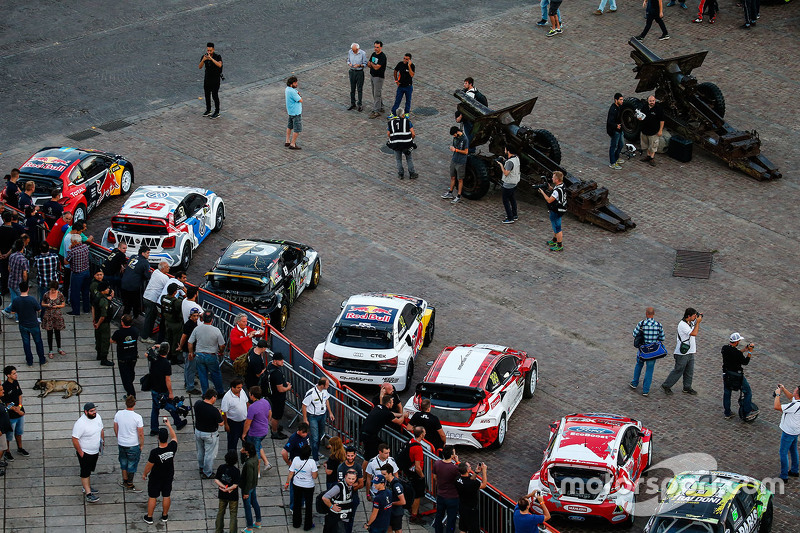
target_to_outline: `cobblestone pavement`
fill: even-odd
[[[667,11],[671,41],[646,40],[656,53],[669,57],[709,49],[705,64],[694,72],[701,81],[715,81],[725,93],[730,124],[760,132],[764,152],[786,176],[773,184],[756,182],[700,152],[687,165],[660,155],[655,169],[632,160],[619,172],[607,168],[603,122],[614,91],[628,95],[636,87],[624,38],[641,30],[641,10],[622,7],[617,15],[592,16],[593,5],[565,7],[565,34],[549,40],[535,24],[539,10],[521,7],[460,26],[385,45],[390,64],[409,50],[418,66],[413,106],[419,148],[414,154],[419,181],[397,180],[392,157],[382,152],[385,122],[344,110],[348,102],[347,76],[339,58],[294,68],[305,100],[300,152],[284,150],[284,75],[223,90],[223,114],[216,122],[201,118],[202,103],[189,101],[127,118],[135,125],[93,138],[91,145],[125,154],[135,163],[137,184],[195,184],[213,189],[227,201],[229,218],[223,231],[203,243],[189,270],[189,280],[197,283],[229,240],[249,236],[280,237],[310,244],[320,252],[323,268],[320,288],[302,296],[293,310],[286,334],[308,353],[323,339],[344,298],[358,292],[384,289],[423,296],[437,307],[437,337],[421,358],[429,362],[448,344],[491,341],[527,350],[540,358],[541,380],[536,395],[513,415],[506,445],[498,451],[462,451],[462,458],[488,462],[490,481],[516,499],[540,462],[550,421],[577,411],[615,412],[638,418],[655,432],[656,462],[688,452],[712,454],[720,468],[769,479],[778,473],[779,415],[770,408],[775,382],[796,383],[800,345],[797,276],[799,226],[792,207],[798,204],[798,131],[791,114],[800,79],[797,5],[764,6],[757,30],[738,31],[739,10],[726,1],[715,25],[692,25],[690,12]],[[546,210],[532,191],[521,191],[520,222],[505,227],[499,191],[491,191],[484,200],[453,205],[437,198],[447,186],[449,129],[456,100],[450,95],[469,74],[496,109],[536,95],[540,100],[525,124],[550,130],[560,139],[565,167],[608,188],[612,202],[632,216],[638,228],[616,235],[565,217],[565,252],[555,255],[542,246],[550,234]],[[692,305],[704,313],[694,384],[700,395],[666,397],[656,388],[669,371],[670,358],[657,363],[652,394],[646,399],[628,388],[634,360],[630,331],[652,304],[667,333],[668,347],[684,308]],[[751,425],[722,418],[719,348],[733,330],[758,346],[747,375],[762,415]],[[675,249],[714,251],[714,268],[709,281],[671,277]],[[59,472],[24,476],[27,481],[72,495],[54,497],[55,504],[72,505],[80,525],[74,464],[58,464]],[[787,531],[800,516],[797,485],[790,484],[775,500],[776,531]],[[71,143],[61,136],[9,147],[0,161],[6,169],[43,144]],[[114,199],[91,216],[90,229],[98,238],[121,202]],[[5,478],[6,495],[18,478],[19,459]],[[137,503],[125,523],[136,525],[142,504]],[[561,531],[605,530],[560,523]],[[52,426],[53,438],[67,439],[65,428]],[[6,502],[5,517],[15,517],[16,507]],[[175,520],[190,516],[175,505]],[[67,440],[55,443],[68,456]],[[42,374],[57,376],[49,365]],[[84,400],[99,393],[88,389]]]

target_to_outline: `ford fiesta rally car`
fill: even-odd
[[[551,513],[579,521],[585,520],[590,516],[602,518],[613,524],[622,523],[629,525],[633,522],[636,484],[641,475],[652,463],[652,432],[636,420],[618,415],[598,413],[570,414],[550,425],[551,434],[540,470],[533,474],[529,483],[529,491],[538,490],[542,493],[546,506]]]
[[[306,288],[313,289],[319,284],[321,275],[320,260],[317,251],[306,245],[289,241],[275,240],[242,239],[232,242],[216,262],[212,270],[206,273],[206,281],[203,288],[270,318],[271,325],[282,331],[286,328],[291,306]]]
[[[670,480],[666,493],[656,512],[650,519],[644,529],[644,533],[768,533],[772,530],[773,512],[772,493],[757,480],[751,477],[728,472],[704,470],[680,473]]]
[[[317,346],[314,353],[314,360],[335,376],[340,381],[346,383],[373,384],[392,383],[399,392],[408,389],[414,370],[414,362],[417,354],[423,346],[428,346],[433,338],[435,327],[435,309],[421,298],[387,293],[367,293],[352,296],[342,304],[342,309],[325,341]]]
[[[445,348],[435,361],[422,382],[417,385],[415,394],[406,404],[405,409],[412,413],[419,411],[421,399],[430,399],[432,412],[440,419],[448,444],[463,444],[481,448],[493,445],[499,447],[505,440],[509,418],[523,398],[532,398],[538,381],[538,364],[535,358],[525,352],[490,344],[463,345]]]
[[[194,251],[212,231],[217,232],[222,228],[225,218],[224,203],[213,191],[192,187],[144,186],[138,188],[126,201],[118,213],[111,220],[111,227],[106,229],[101,243],[104,247],[113,248],[121,241],[128,245],[127,253],[129,257],[137,254],[140,247],[146,244],[150,249],[149,263],[156,265],[162,260],[181,270],[186,270]]]
[[[35,182],[36,186],[33,197],[35,205],[42,205],[51,199],[51,192],[58,187],[62,190],[62,204],[65,210],[73,213],[74,220],[85,220],[88,214],[110,196],[125,195],[130,191],[134,178],[133,165],[121,155],[95,150],[66,147],[46,147],[32,156],[20,166],[20,184],[29,181]]]

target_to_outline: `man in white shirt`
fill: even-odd
[[[187,280],[187,276],[185,272],[177,272],[174,277],[170,278],[168,283],[165,284],[160,293],[157,301],[160,302],[161,301],[161,297],[168,294],[167,287],[168,289],[169,284],[174,283],[179,287],[177,292],[175,296],[179,298],[185,298],[186,293],[185,284]]]
[[[381,474],[380,468],[386,464],[391,464],[395,472],[399,470],[397,465],[393,458],[390,455],[390,447],[384,443],[378,445],[378,455],[372,458],[367,465],[365,471],[366,489],[368,501],[372,501],[372,497],[377,493],[377,489],[373,485],[371,481],[374,475]]]
[[[158,313],[158,305],[160,301],[160,297],[163,290],[171,279],[168,274],[169,270],[169,264],[165,261],[161,261],[158,266],[158,269],[152,272],[151,276],[143,295],[144,321],[142,332],[143,337],[139,342],[156,342],[150,338],[152,333]]]
[[[79,460],[81,482],[87,503],[99,503],[99,498],[90,485],[90,475],[95,469],[104,441],[104,432],[102,420],[98,414],[94,403],[89,402],[84,405],[82,416],[74,424],[72,432],[72,442]]]
[[[227,449],[237,451],[241,448],[241,438],[245,421],[247,417],[247,413],[248,399],[247,394],[243,392],[243,382],[239,377],[230,382],[230,388],[227,393],[223,396],[220,408],[224,424],[224,428],[227,433]]]
[[[320,377],[316,386],[307,392],[302,402],[302,411],[303,421],[309,425],[309,436],[311,444],[312,456],[315,462],[319,462],[319,442],[325,433],[326,415],[333,422],[334,416],[330,407],[329,399],[331,395],[327,392],[328,384],[328,379],[325,377]]]
[[[184,323],[188,321],[192,310],[202,308],[197,302],[198,294],[198,287],[191,286],[186,289],[186,295],[182,303],[182,308]]]
[[[682,376],[683,380],[683,392],[694,396],[698,392],[692,388],[693,374],[696,349],[696,337],[699,332],[699,328],[703,318],[703,314],[698,314],[696,310],[690,307],[686,309],[683,318],[677,327],[677,342],[674,352],[675,364],[674,368],[661,386],[662,390],[668,395],[672,394],[671,388]]]
[[[788,476],[796,477],[800,476],[800,471],[798,461],[798,451],[797,444],[800,433],[800,387],[796,387],[792,394],[780,383],[773,394],[774,398],[774,409],[782,412],[780,427],[782,432],[780,446],[780,460],[781,468],[780,477],[784,482],[788,481]],[[790,403],[780,404],[781,393],[790,399]],[[791,468],[789,468],[789,459],[791,459]]]
[[[122,475],[122,479],[118,484],[129,491],[137,493],[142,491],[134,486],[133,481],[138,465],[144,440],[143,420],[142,416],[135,412],[136,398],[130,394],[125,400],[126,409],[120,410],[114,416],[114,431],[117,438],[118,448],[118,456]]]

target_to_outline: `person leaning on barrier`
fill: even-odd
[[[516,533],[538,533],[539,529],[539,525],[549,520],[551,517],[550,513],[544,503],[544,499],[538,491],[534,491],[520,499],[514,509],[513,521],[514,525],[514,529]],[[531,498],[535,498],[543,513],[542,515],[538,514],[533,511]]]
[[[476,473],[468,462],[462,462],[458,467],[460,476],[456,481],[456,487],[459,497],[459,533],[480,533],[479,511],[478,506],[479,492],[488,485],[487,474],[487,465],[481,461],[477,466],[481,476],[481,480],[476,479]]]
[[[379,433],[387,423],[392,422],[400,426],[404,423],[404,413],[395,413],[393,410],[394,400],[392,396],[386,395],[381,399],[381,403],[375,406],[363,421],[361,429],[360,440],[362,442],[365,459],[361,468],[365,470],[367,465],[367,459],[378,455],[378,448],[380,441]]]

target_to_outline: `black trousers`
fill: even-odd
[[[204,82],[204,86],[206,105],[206,111],[211,111],[211,99],[213,98],[215,108],[215,112],[219,112],[220,104],[218,93],[220,86],[220,81],[216,79],[216,82],[207,80]]]
[[[293,489],[294,491],[293,528],[299,528],[304,523],[304,530],[308,531],[312,527],[314,491],[313,487],[307,488],[294,485]],[[305,516],[303,521],[303,506],[305,506]]]
[[[744,12],[745,24],[749,24],[756,23],[760,8],[760,0],[744,0],[742,3]]]
[[[127,395],[136,397],[136,391],[134,385],[136,360],[132,361],[118,361],[118,364],[121,381]]]
[[[131,291],[122,289],[123,314],[132,314],[131,316],[135,319],[142,313],[142,299],[141,292],[138,290]],[[142,332],[143,336],[146,333]]]
[[[227,434],[227,450],[233,450],[238,452],[241,447],[241,439],[245,421],[235,421],[228,418],[228,423],[230,430]]]
[[[669,33],[662,18],[656,13],[646,12],[646,23],[645,27],[640,35],[642,38],[646,36],[650,29],[654,20],[657,23],[662,31],[663,36]]]
[[[512,220],[517,217],[517,204],[515,194],[516,187],[512,188],[508,188],[502,187],[502,199],[504,207],[506,212],[506,216],[508,220]]]

